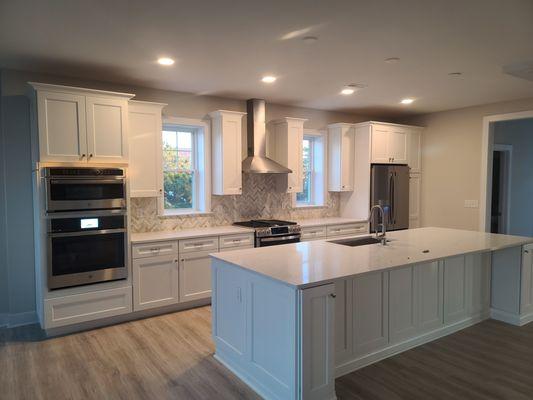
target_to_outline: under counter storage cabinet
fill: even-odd
[[[247,113],[222,110],[218,110],[209,114],[212,120],[212,194],[217,195],[238,195],[242,193],[242,118]]]
[[[33,135],[33,158],[35,162],[73,162],[104,163],[128,163],[128,100],[135,95],[129,94],[38,83],[30,83],[34,90],[32,97],[33,118],[36,129]]]
[[[281,189],[289,193],[300,193],[303,189],[303,173],[302,169],[303,161],[303,135],[305,119],[286,117],[281,120],[270,123],[270,129],[267,138],[267,156],[293,171],[287,174],[283,174],[280,178]]]
[[[355,142],[355,127],[351,124],[340,123],[328,125],[328,190],[335,192],[354,191]]]
[[[167,104],[135,101],[129,101],[129,167],[128,171],[130,192],[130,197],[157,197],[162,196],[163,177],[162,172],[162,109]]]

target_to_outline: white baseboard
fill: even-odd
[[[10,328],[27,325],[33,324],[38,322],[37,316],[35,312],[31,310],[31,312],[18,313],[14,314],[0,314],[0,328]]]
[[[527,324],[533,321],[533,313],[531,314],[524,315],[520,317],[520,326],[526,325]]]
[[[518,326],[522,326],[520,315],[511,313],[504,311],[491,308],[490,313],[491,318],[499,321]]]

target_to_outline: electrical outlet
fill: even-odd
[[[464,203],[464,207],[467,208],[477,208],[479,207],[479,203],[478,200],[465,200]]]

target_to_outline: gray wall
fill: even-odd
[[[510,218],[510,234],[529,236],[533,236],[533,209],[531,206],[533,202],[533,119],[518,120],[499,122],[495,123],[494,130],[494,143],[512,145],[511,185]]]
[[[30,149],[29,104],[25,96],[29,88],[27,82],[32,81],[135,93],[135,99],[167,103],[165,114],[185,117],[202,118],[212,110],[222,109],[245,111],[245,101],[211,96],[206,96],[99,82],[34,73],[9,70],[0,70],[1,105],[3,120],[1,125],[0,158],[0,264],[0,313],[22,313],[35,311],[32,206]],[[339,122],[358,122],[370,119],[364,116],[268,104],[266,121],[286,116],[308,118],[307,128],[324,128],[328,123]]]

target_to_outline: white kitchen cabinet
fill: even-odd
[[[134,311],[149,309],[179,303],[178,254],[169,256],[159,256],[134,259],[132,264],[133,270],[133,305]]]
[[[34,138],[38,143],[39,155],[35,161],[44,162],[66,162],[119,163],[123,164],[128,162],[128,101],[135,95],[129,94],[38,83],[30,83],[36,92],[35,98],[37,113],[37,131],[33,133]]]
[[[408,164],[411,173],[421,173],[421,128],[413,127],[408,128],[408,138],[407,136],[408,144]]]
[[[465,255],[465,262],[467,270],[467,291],[469,301],[468,306],[468,316],[475,317],[488,314],[490,307],[490,291],[491,269],[491,253],[483,253],[481,254]]]
[[[348,192],[354,190],[354,174],[355,152],[355,127],[351,124],[340,123],[328,125],[328,190],[334,192]]]
[[[254,247],[254,233],[245,233],[243,234],[238,234],[222,236],[219,237],[219,244],[220,250],[224,249],[233,250],[239,248],[243,248]]]
[[[158,197],[162,195],[162,121],[162,108],[167,104],[135,101],[129,101],[129,165],[128,172],[130,195],[132,197]]]
[[[362,356],[384,348],[389,343],[389,335],[388,320],[389,320],[388,307],[389,301],[388,272],[379,272],[377,273],[371,273],[358,277],[354,279],[353,295],[354,303],[353,309],[354,321],[354,352],[355,356]]]
[[[522,247],[522,261],[521,284],[521,288],[520,311],[521,314],[529,314],[533,313],[533,244],[529,244]]]
[[[394,269],[389,272],[389,328],[390,342],[395,343],[400,342],[414,336],[417,332],[418,326],[419,301],[417,290],[417,274],[414,266],[410,266],[403,268]]]
[[[327,238],[337,238],[341,236],[352,236],[365,234],[369,232],[369,227],[368,223],[349,223],[347,224],[328,225],[326,231]]]
[[[281,176],[279,181],[282,189],[289,193],[297,193],[303,191],[303,135],[305,119],[286,117],[278,121],[273,121],[270,125],[269,133],[267,137],[267,156],[282,165],[292,170],[292,172]]]
[[[302,314],[301,321],[301,361],[302,369],[301,398],[312,400],[331,399],[335,398],[335,384],[334,343],[333,339],[335,320],[335,284],[327,284],[301,291],[301,310]]]
[[[408,131],[406,127],[389,124],[372,124],[371,141],[371,162],[374,163],[397,164],[408,164]]]
[[[417,281],[418,323],[418,328],[420,333],[431,331],[442,327],[444,322],[443,317],[443,266],[437,261],[429,263],[419,264],[414,267]]]
[[[212,121],[212,194],[217,195],[238,195],[242,193],[242,143],[242,117],[247,113],[231,111],[220,110],[210,113]]]
[[[179,297],[181,302],[209,298],[211,295],[211,260],[209,251],[203,251],[199,252],[194,252],[180,255],[179,286]]]
[[[416,228],[420,227],[420,215],[421,179],[421,175],[417,173],[411,173],[409,177],[409,228]]]
[[[468,314],[468,285],[467,270],[465,262],[465,256],[459,256],[455,257],[447,258],[443,261],[444,269],[444,322],[447,326],[452,323],[460,321],[466,318]]]
[[[353,314],[353,288],[354,286],[353,279],[343,279],[335,282],[335,292],[336,296],[335,301],[335,362],[341,365],[344,361],[349,360],[353,357]]]
[[[301,241],[310,241],[324,239],[326,238],[326,231],[327,227],[325,226],[312,226],[308,227],[302,227],[301,232]]]

